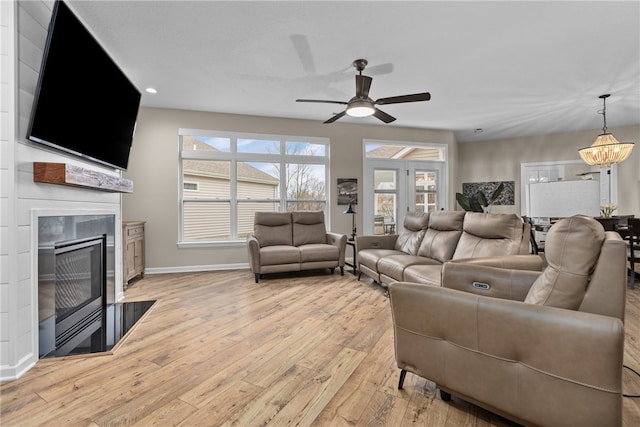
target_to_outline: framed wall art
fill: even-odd
[[[347,205],[350,203],[357,205],[357,196],[358,198],[357,189],[357,178],[337,178],[337,186],[338,194],[337,201],[338,205]]]

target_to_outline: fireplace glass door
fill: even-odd
[[[105,259],[106,235],[96,237],[59,243],[55,245],[54,255],[55,275],[55,285],[56,347],[61,346],[78,334],[81,330],[85,329],[88,323],[92,323],[93,314],[104,308]]]

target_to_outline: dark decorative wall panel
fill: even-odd
[[[477,196],[478,193],[483,192],[488,201],[493,192],[498,186],[500,183],[504,183],[504,189],[500,196],[494,205],[515,205],[514,188],[514,181],[495,181],[493,182],[463,183],[462,187],[464,195],[471,198]]]

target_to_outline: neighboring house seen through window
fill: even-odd
[[[196,182],[183,182],[183,189],[186,191],[198,191],[198,183]]]
[[[326,210],[328,195],[326,189],[326,179],[329,165],[328,148],[328,139],[322,138],[246,134],[226,132],[180,129],[181,203],[181,243],[192,243],[244,241],[247,235],[253,231],[254,212],[263,211]]]

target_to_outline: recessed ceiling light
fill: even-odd
[[[146,91],[147,92],[152,94],[156,94],[157,92],[157,90],[156,89],[152,87],[149,87],[145,89]]]
[[[474,133],[478,134],[483,132],[483,128],[476,128],[474,131]]]

